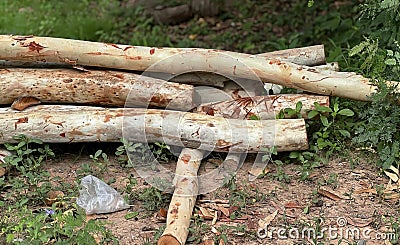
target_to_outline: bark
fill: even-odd
[[[323,45],[315,45],[313,46],[303,47],[276,51],[272,52],[264,53],[256,55],[256,56],[265,58],[278,59],[283,61],[290,62],[300,65],[315,66],[322,65],[326,64],[325,54]]]
[[[376,86],[372,85],[370,80],[354,73],[336,72],[328,75],[320,72],[314,68],[300,65],[272,58],[218,50],[212,50],[193,48],[157,48],[121,45],[44,37],[16,36],[4,36],[0,37],[0,59],[7,60],[61,62],[76,65],[85,65],[134,70],[173,73],[179,74],[193,71],[218,72],[228,77],[240,77],[255,80],[259,77],[262,81],[274,83],[319,94],[336,96],[359,100],[370,100],[369,96],[376,91]]]
[[[189,231],[190,221],[198,193],[199,188],[197,174],[203,155],[202,151],[194,149],[184,148],[178,158],[174,180],[175,190],[170,203],[167,215],[166,227],[162,235],[158,241],[157,245],[185,244]]]
[[[254,117],[265,120],[270,119],[275,119],[277,114],[282,110],[286,108],[296,108],[296,103],[301,102],[303,106],[300,112],[303,118],[307,119],[307,113],[315,108],[314,102],[316,102],[323,106],[329,106],[329,96],[321,96],[301,94],[281,94],[279,95],[261,96],[241,98],[233,100],[213,103],[203,104],[196,108],[195,112],[227,118],[242,119],[250,119]],[[287,114],[285,118],[289,118]]]
[[[253,120],[227,119],[193,113],[163,110],[136,108],[119,108],[109,109],[96,107],[78,106],[63,106],[39,105],[19,112],[8,108],[0,108],[0,125],[2,125],[2,131],[0,135],[0,143],[15,142],[12,137],[19,134],[41,139],[45,142],[53,143],[74,142],[118,142],[122,137],[133,142],[164,142],[169,145],[192,148],[210,151],[223,152],[249,153],[260,152],[264,148],[276,146],[278,151],[290,151],[307,149],[307,138],[305,130],[305,123],[303,119],[262,120]]]
[[[202,72],[194,72],[179,74],[180,75],[166,73],[152,72],[146,72],[145,75],[149,77],[152,77],[172,82],[188,84],[195,85],[204,85],[218,87],[222,88],[223,87],[225,82],[229,81],[229,79],[221,75],[215,74],[216,73]]]
[[[193,108],[193,100],[194,86],[168,82],[157,79],[124,72],[95,70],[85,72],[69,69],[38,69],[16,68],[8,68],[6,69],[0,69],[0,104],[10,104],[19,97],[33,97],[38,99],[42,102],[88,104],[114,106],[126,106],[130,107],[141,106],[146,106],[167,107],[170,109],[187,111]]]

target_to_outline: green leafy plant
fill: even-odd
[[[53,152],[49,147],[49,145],[45,144],[39,139],[29,138],[24,135],[18,135],[13,137],[14,141],[15,140],[20,142],[17,144],[9,144],[11,143],[4,144],[7,150],[11,151],[13,154],[10,156],[5,157],[6,167],[14,169],[24,174],[32,171],[36,171],[47,158],[55,156]],[[44,147],[36,147],[39,145]]]
[[[350,138],[350,134],[349,130],[351,130],[353,125],[353,121],[348,119],[355,115],[352,110],[346,108],[342,109],[339,108],[339,100],[336,98],[332,100],[332,108],[324,106],[322,106],[317,103],[314,104],[315,108],[308,113],[308,119],[316,118],[320,120],[312,120],[308,121],[307,127],[312,133],[313,144],[309,147],[317,153],[322,150],[325,150],[328,157],[334,152],[342,149],[343,144],[345,140]]]

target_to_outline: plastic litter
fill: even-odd
[[[80,195],[75,202],[86,211],[86,214],[92,214],[109,213],[129,208],[129,206],[120,194],[114,189],[101,180],[94,176],[90,175],[81,178],[81,186]]]

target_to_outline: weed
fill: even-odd
[[[96,244],[97,242],[111,244],[118,244],[117,240],[111,232],[104,227],[104,223],[94,220],[86,221],[86,215],[82,209],[78,209],[75,204],[70,202],[72,198],[71,196],[66,196],[57,201],[50,207],[44,207],[48,192],[54,188],[50,183],[58,180],[56,178],[52,179],[48,173],[42,169],[42,165],[46,161],[48,157],[54,157],[54,153],[48,146],[38,139],[34,139],[19,135],[14,138],[20,142],[13,144],[4,144],[8,150],[12,151],[13,155],[5,158],[5,165],[10,171],[6,177],[1,179],[5,185],[5,191],[4,196],[6,201],[0,203],[0,243],[25,244]],[[66,187],[65,192],[71,195],[76,195],[77,188],[66,185],[60,185],[60,187]],[[97,161],[100,154],[96,155]]]
[[[23,135],[17,135],[12,138],[20,142],[17,144],[4,144],[7,150],[11,151],[14,155],[8,156],[4,159],[6,163],[6,168],[14,169],[18,171],[23,174],[27,174],[29,172],[36,171],[47,158],[55,156],[53,152],[46,143],[44,146],[42,141],[38,139],[29,138]],[[43,147],[35,148],[31,148],[38,145],[43,145]]]
[[[190,227],[188,228],[189,232],[188,239],[187,237],[187,242],[192,242],[196,244],[200,243],[203,239],[205,233],[206,234],[210,229],[210,227],[204,220],[201,216],[193,216],[191,220]]]
[[[289,183],[291,179],[289,175],[285,173],[284,169],[283,168],[284,163],[280,160],[274,160],[275,165],[276,163],[277,168],[275,173],[271,173],[271,177],[272,176],[279,181],[287,183]]]
[[[151,187],[145,188],[137,192],[135,192],[131,194],[129,199],[135,199],[142,202],[142,207],[143,205],[144,209],[150,212],[164,208],[168,205],[168,200],[170,199],[170,195],[165,194],[160,191],[156,188],[152,186]]]

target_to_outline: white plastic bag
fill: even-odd
[[[88,175],[81,179],[81,185],[80,196],[77,198],[76,203],[85,210],[87,215],[91,214],[109,213],[129,208],[129,205],[125,201],[121,195],[114,189],[96,177],[91,175]]]

